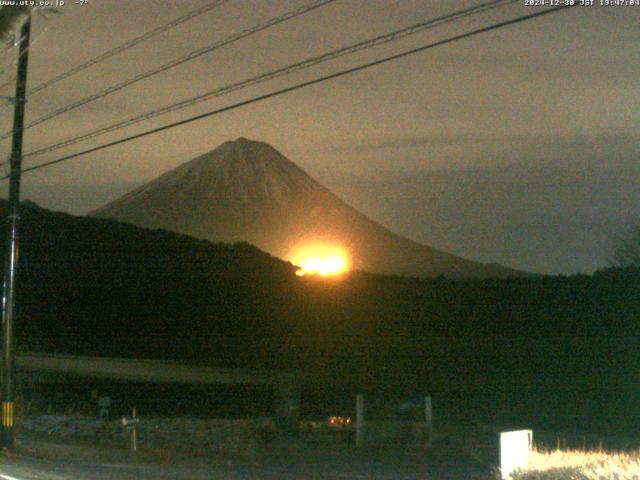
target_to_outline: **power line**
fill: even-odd
[[[141,114],[129,118],[107,126],[27,153],[25,157],[40,155],[48,152],[108,133],[169,113],[197,104],[215,97],[220,96],[296,72],[327,61],[406,37],[410,35],[492,9],[518,2],[520,0],[493,0],[488,2],[413,25],[317,56],[238,82],[224,86],[202,94]]]
[[[26,94],[31,95],[97,64],[106,60],[135,46],[175,27],[187,21],[204,14],[226,3],[231,0],[216,0],[185,14],[142,35],[122,44],[64,72],[59,75],[28,90]]]
[[[25,129],[38,125],[63,114],[123,89],[138,82],[168,70],[244,38],[278,24],[316,9],[336,0],[315,0],[309,4],[296,8],[262,23],[199,49],[193,51],[181,57],[156,68],[147,71],[111,86],[105,89],[52,112],[26,124]],[[12,130],[0,135],[0,141],[5,139],[12,135]]]
[[[219,0],[201,7],[173,20],[172,21],[127,42],[85,62],[51,79],[28,90],[26,94],[31,95],[75,74],[107,59],[131,48],[155,36],[179,25],[189,20],[205,13],[229,1],[230,0]],[[0,89],[14,81],[15,76],[0,85]],[[16,44],[16,47],[23,40],[19,39]],[[12,47],[6,46],[5,51]],[[54,8],[53,13],[57,13]],[[46,20],[48,18],[43,15]],[[40,35],[45,32],[41,32]],[[2,105],[7,106],[8,104]]]
[[[504,27],[533,19],[545,15],[557,12],[575,6],[575,4],[555,7],[495,24],[412,49],[390,56],[331,74],[297,84],[224,107],[175,122],[150,130],[65,156],[24,169],[23,173],[34,171],[114,146],[167,130],[258,102],[264,100],[350,74],[427,50]],[[0,180],[5,180],[9,176],[3,176]]]
[[[136,38],[83,63],[51,79],[28,90],[26,94],[31,95],[75,74],[120,53],[137,45],[157,35],[177,26],[186,21],[203,14],[230,0],[219,0],[194,10]],[[0,53],[0,55],[5,53],[9,50],[20,45],[24,38],[20,38],[15,40],[13,45],[9,44]],[[0,90],[15,81],[15,75],[0,84]],[[47,30],[48,26],[43,31],[39,33],[31,43],[33,45],[40,35],[41,35]],[[10,105],[12,103],[8,102],[0,106],[0,108]],[[42,17],[48,20],[48,17],[40,12]],[[59,13],[56,9],[50,9],[54,13]]]

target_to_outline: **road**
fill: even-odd
[[[491,468],[481,465],[469,458],[453,453],[450,449],[412,450],[407,451],[399,450],[358,451],[354,448],[319,447],[299,449],[283,449],[269,452],[251,464],[237,465],[184,465],[125,463],[112,462],[106,463],[56,459],[41,459],[24,456],[2,457],[0,465],[0,480],[113,480],[136,479],[144,480],[155,479],[197,480],[204,479],[245,480],[274,479],[319,480],[359,480],[368,479],[391,480],[487,480],[492,479]]]

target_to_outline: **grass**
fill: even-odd
[[[517,480],[640,480],[640,450],[632,452],[583,451],[573,450],[540,451],[532,451],[528,465],[512,474],[511,479]]]

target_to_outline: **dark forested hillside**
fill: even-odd
[[[616,416],[638,412],[640,375],[640,295],[640,272],[631,269],[606,271],[590,276],[523,278],[467,281],[379,276],[356,272],[334,280],[295,276],[295,267],[246,244],[215,244],[164,231],[152,231],[108,220],[76,217],[27,205],[22,211],[17,330],[18,349],[90,355],[166,358],[201,364],[257,368],[298,368],[319,381],[337,382],[347,388],[391,388],[419,392],[429,391],[464,400],[470,411],[489,397],[495,402],[505,402],[513,409],[527,409],[530,402],[551,412],[580,409],[581,415]]]
[[[226,348],[216,347],[227,336],[239,335],[252,319],[251,289],[258,286],[256,278],[268,286],[293,279],[295,270],[293,266],[266,254],[247,244],[228,245],[211,243],[164,231],[151,231],[112,221],[79,217],[28,207],[22,209],[20,261],[18,288],[18,340],[21,349],[88,354],[176,358],[207,363],[213,351],[217,359],[225,361]]]

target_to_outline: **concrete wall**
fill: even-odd
[[[365,421],[363,424],[363,433],[362,438],[363,446],[403,446],[422,447],[428,445],[428,435],[427,424],[424,422],[382,421]]]
[[[137,428],[138,449],[168,449],[185,452],[239,455],[252,455],[257,445],[268,440],[275,431],[274,421],[268,418],[228,420],[222,419],[200,419],[184,417],[186,418],[141,418]],[[123,426],[120,420],[109,420],[104,423],[95,418],[60,415],[41,415],[25,417],[20,420],[19,433],[35,433],[48,436],[54,439],[65,439],[112,445],[129,449],[130,431]]]

